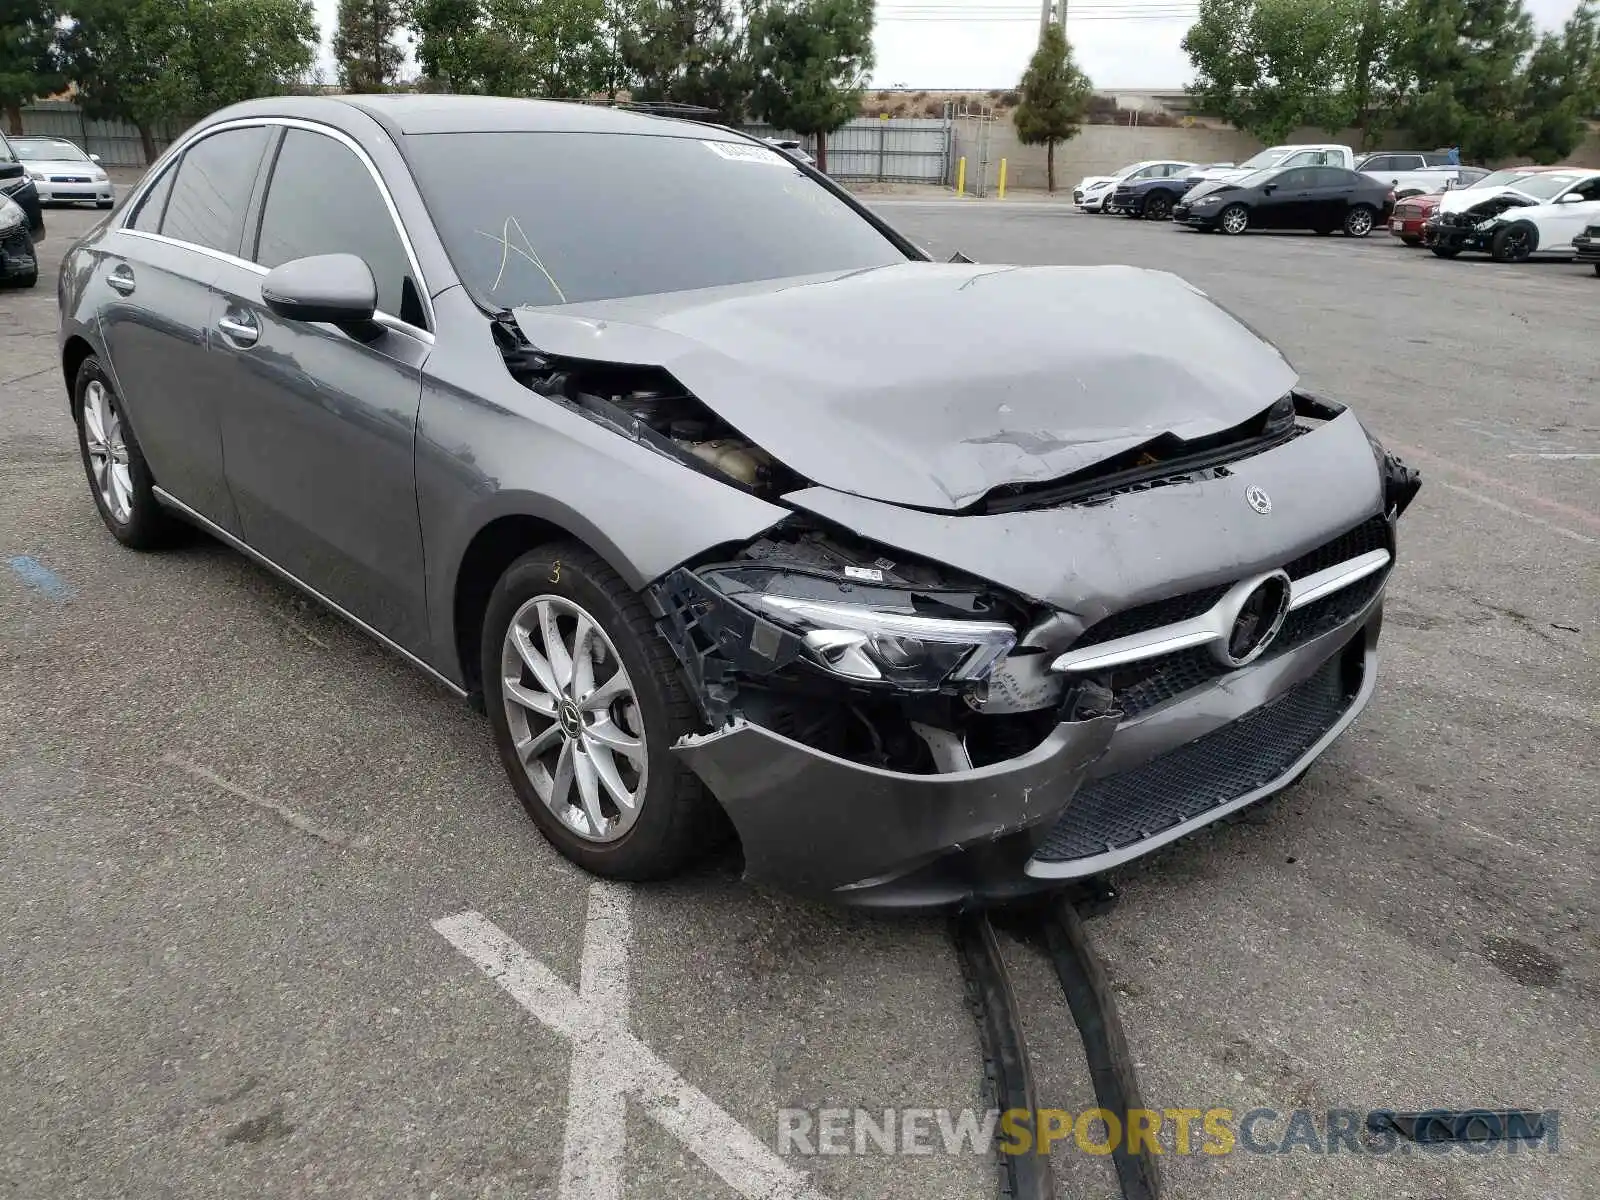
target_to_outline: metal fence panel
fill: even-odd
[[[948,175],[951,134],[950,122],[935,118],[857,118],[827,137],[828,175],[845,180],[944,184]],[[816,154],[816,140],[764,124],[746,124],[742,129],[755,136],[799,139],[809,153]]]
[[[22,127],[24,135],[55,137],[72,142],[89,153],[98,155],[103,166],[139,168],[147,165],[142,140],[136,127],[122,120],[99,120],[86,118],[76,103],[57,101],[43,101],[22,108]],[[155,131],[152,138],[158,155],[181,133],[181,129]]]

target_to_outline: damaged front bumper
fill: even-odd
[[[1003,900],[1060,886],[1138,858],[1291,784],[1351,724],[1369,700],[1375,684],[1382,600],[1381,590],[1347,624],[1129,721],[1117,712],[1063,721],[1030,753],[988,766],[939,774],[904,774],[842,759],[742,720],[680,742],[676,750],[721,801],[741,837],[748,879],[851,906],[917,908]]]

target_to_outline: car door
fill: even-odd
[[[292,125],[284,129],[261,191],[254,200],[243,263],[226,264],[215,279],[211,316],[219,356],[230,365],[220,408],[228,482],[238,508],[245,539],[257,552],[403,648],[422,644],[427,636],[422,548],[415,492],[414,441],[421,391],[421,368],[432,346],[420,274],[374,167],[351,139],[324,127]],[[352,253],[366,261],[376,281],[379,311],[375,335],[276,316],[262,300],[262,283],[269,269],[294,259],[329,253]]]
[[[1308,224],[1307,218],[1310,193],[1310,168],[1297,168],[1283,171],[1261,188],[1262,195],[1252,214],[1252,224],[1262,228],[1305,228]]]
[[[1308,178],[1307,222],[1312,229],[1336,229],[1343,226],[1355,193],[1364,186],[1382,187],[1363,174],[1334,167],[1305,168]],[[1381,218],[1381,213],[1374,212],[1374,222]]]
[[[1573,238],[1581,233],[1589,225],[1600,221],[1600,175],[1572,186],[1552,203],[1539,207],[1539,251],[1570,252]]]
[[[256,182],[270,130],[260,124],[220,129],[190,144],[141,195],[124,224],[101,241],[93,269],[96,289],[104,296],[98,307],[100,331],[113,380],[157,486],[227,531],[238,534],[239,522],[226,483],[218,410],[220,380],[209,347],[213,278],[239,249],[245,207]]]

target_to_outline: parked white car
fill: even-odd
[[[1188,175],[1191,185],[1206,181],[1235,181],[1259,170],[1303,166],[1330,166],[1355,170],[1356,155],[1350,146],[1336,144],[1293,144],[1266,148],[1237,166],[1208,166]]]
[[[87,154],[76,145],[63,139],[29,136],[16,136],[9,139],[16,156],[24,165],[28,177],[33,180],[42,204],[94,202],[99,208],[110,209],[114,202],[114,187],[99,163],[98,156]]]
[[[1445,193],[1438,213],[1431,223],[1433,236],[1429,247],[1440,257],[1451,258],[1466,250],[1487,251],[1498,262],[1519,262],[1534,255],[1571,257],[1574,253],[1573,240],[1591,224],[1600,223],[1600,170],[1564,169],[1528,174],[1484,196],[1482,188]]]
[[[1146,160],[1126,166],[1114,175],[1085,177],[1073,190],[1074,204],[1087,212],[1108,212],[1106,204],[1119,184],[1140,180],[1162,177],[1183,177],[1194,168],[1194,163],[1172,160]]]

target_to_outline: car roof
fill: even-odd
[[[322,118],[341,125],[340,116],[355,110],[374,119],[393,134],[404,135],[475,132],[581,132],[689,137],[721,141],[746,141],[745,135],[715,125],[594,104],[486,96],[409,93],[274,97],[243,102],[212,114],[204,124],[255,117]]]

